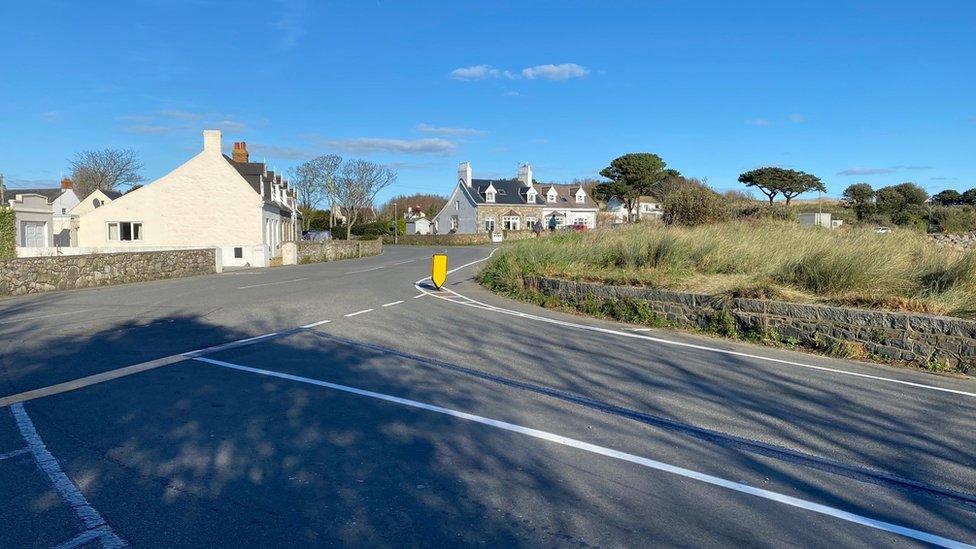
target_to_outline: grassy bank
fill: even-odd
[[[732,223],[689,228],[668,228],[637,225],[616,230],[568,234],[546,239],[522,241],[499,250],[481,273],[481,282],[492,289],[516,296],[523,292],[523,275],[538,275],[740,297],[749,297],[917,312],[973,318],[976,313],[976,255],[940,248],[913,231],[898,231],[882,235],[865,230],[816,230],[789,223]]]

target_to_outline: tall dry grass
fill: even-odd
[[[976,312],[976,256],[935,246],[922,235],[904,230],[881,235],[863,229],[828,230],[805,228],[792,223],[747,223],[737,222],[689,228],[638,225],[612,230],[570,234],[551,238],[519,242],[498,252],[483,272],[482,280],[500,290],[518,291],[524,274],[537,274],[684,290],[915,311],[970,317]]]

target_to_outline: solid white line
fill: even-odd
[[[286,284],[299,281],[308,280],[307,276],[302,278],[292,279],[283,281],[279,281],[257,284],[249,285],[238,287],[238,289],[246,289],[265,286],[275,285]]]
[[[397,301],[381,305],[383,306],[381,307],[388,307],[400,304],[404,302],[403,300],[399,300]]]
[[[15,403],[10,408],[18,428],[22,436],[40,469],[45,473],[62,501],[72,508],[87,530],[100,529],[99,537],[104,547],[129,547],[128,543],[123,540],[115,534],[98,511],[91,506],[79,489],[63,471],[55,458],[47,449],[36,430],[22,403]]]
[[[23,317],[5,320],[0,321],[0,324],[8,324],[27,321],[52,317],[61,316],[84,313],[94,309],[85,309],[83,310],[55,313],[30,317]]]
[[[424,297],[424,296],[428,294],[425,293],[423,293],[413,296],[413,299],[416,299]]]
[[[295,375],[245,366],[207,358],[197,357],[196,360],[228,368],[327,388],[447,415],[593,453],[628,462],[754,496],[857,524],[946,547],[963,548],[972,546],[948,538],[859,515],[813,502],[717,477],[696,471],[540,430],[404,398]]]
[[[326,324],[331,322],[331,320],[323,320],[321,321],[320,321],[305,325],[301,326],[302,328],[307,329]]]
[[[633,331],[636,332],[648,332],[653,331],[649,328],[634,328]]]
[[[357,274],[362,273],[369,272],[382,269],[386,267],[386,265],[382,265],[375,267],[361,270],[351,271],[344,273],[345,274]]]
[[[370,309],[361,310],[359,311],[343,315],[346,317],[351,317],[370,312],[374,310],[375,309],[370,308]]]
[[[763,361],[873,380],[972,397],[976,397],[976,393],[896,379],[792,361],[742,352],[671,340],[650,336],[564,321],[542,316],[512,310],[483,303],[446,288],[442,290],[464,299],[466,303],[460,303],[447,296],[432,293],[419,285],[430,277],[426,277],[415,282],[415,288],[423,293],[449,302],[499,313],[572,328],[644,340],[664,344],[700,350]],[[485,258],[461,266],[448,273],[453,272],[473,264],[485,261],[492,256],[497,249]]]
[[[15,457],[30,452],[30,448],[23,448],[21,449],[1,454],[0,455],[0,461]]]

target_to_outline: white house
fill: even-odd
[[[435,232],[440,234],[451,233],[469,234],[486,232],[493,233],[503,230],[530,230],[537,222],[553,229],[573,225],[595,228],[597,207],[587,191],[581,185],[541,184],[534,183],[531,166],[527,164],[520,166],[515,179],[473,179],[470,162],[463,162],[459,165],[456,185],[445,207],[432,219]]]
[[[220,130],[203,131],[204,143],[202,152],[162,177],[79,216],[78,246],[116,249],[213,247],[221,249],[223,265],[267,266],[270,258],[279,255],[282,242],[299,240],[301,226],[294,193],[280,175],[268,170],[264,163],[250,163],[244,142],[234,144],[233,158],[222,155]]]
[[[59,188],[16,189],[18,194],[27,195],[38,195],[43,197],[50,206],[52,215],[50,230],[52,237],[44,247],[53,246],[71,246],[71,219],[70,210],[78,204],[79,200],[73,189],[71,179],[63,178]],[[28,200],[33,204],[36,200]],[[21,203],[20,208],[26,207]]]
[[[630,219],[637,219],[643,221],[654,220],[658,220],[662,218],[664,213],[660,203],[655,198],[648,196],[639,196],[631,211],[629,217],[625,202],[621,198],[614,197],[607,201],[606,210],[611,215],[612,223],[617,224],[626,222]]]
[[[409,209],[406,218],[406,234],[411,235],[426,235],[431,234],[433,227],[431,221],[427,218],[425,213],[419,209],[415,212],[411,209]]]
[[[45,248],[53,246],[53,221],[52,208],[47,197],[41,194],[30,192],[32,193],[19,193],[7,201],[14,214],[15,236],[15,247],[22,248]]]
[[[797,216],[801,226],[817,226],[832,229],[836,229],[843,225],[843,220],[837,219],[832,219],[832,213],[802,213]]]

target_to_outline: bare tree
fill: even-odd
[[[330,198],[330,191],[336,186],[332,183],[337,177],[343,159],[337,155],[331,154],[311,159],[290,170],[289,182],[296,191],[299,211],[302,212],[304,229],[308,231],[313,212],[323,200]]]
[[[346,240],[350,238],[352,228],[361,213],[372,205],[377,193],[395,182],[397,177],[397,172],[382,165],[359,159],[346,161],[342,167],[341,175],[336,178],[334,193],[331,197],[335,205],[339,206],[346,217]]]
[[[96,190],[114,190],[120,185],[134,184],[144,179],[137,173],[143,168],[143,164],[139,161],[134,151],[125,149],[103,149],[78,152],[69,164],[72,172],[71,178],[74,184],[74,189],[81,198]]]

